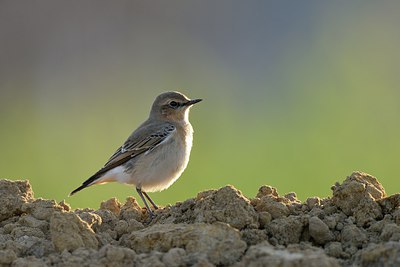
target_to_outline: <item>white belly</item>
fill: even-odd
[[[174,183],[178,179],[185,169],[188,163],[192,144],[192,134],[190,130],[190,134],[184,139],[179,136],[175,136],[177,132],[171,133],[173,134],[160,144],[153,150],[140,155],[137,159],[132,170],[125,172],[125,168],[121,166],[115,168],[106,173],[100,180],[104,180],[104,182],[115,181],[128,184],[132,184],[146,192],[152,192],[164,190]]]

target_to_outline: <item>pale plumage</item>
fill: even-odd
[[[164,190],[174,183],[180,176],[188,164],[193,138],[193,129],[188,119],[189,110],[192,105],[202,100],[199,99],[191,100],[179,92],[167,92],[158,96],[154,102],[148,119],[133,132],[120,148],[119,147],[103,167],[79,187],[70,193],[71,195],[91,185],[117,181],[118,182],[135,185],[138,192],[145,204],[151,216],[154,216],[142,194],[150,201],[155,208],[158,208],[145,192],[151,192]]]

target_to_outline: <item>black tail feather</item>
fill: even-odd
[[[69,196],[71,196],[85,188],[91,185],[92,185],[93,182],[98,179],[101,175],[99,175],[99,172],[95,174],[82,183],[82,185],[77,188],[70,193]]]
[[[91,185],[92,185],[92,183],[103,175],[108,171],[114,168],[123,164],[133,157],[131,156],[127,156],[108,164],[108,163],[102,168],[97,172],[85,181],[83,183],[81,186],[74,190],[68,195],[71,196],[81,190]]]
[[[80,191],[88,186],[88,185],[83,184],[77,188],[70,193],[69,196],[71,196]]]

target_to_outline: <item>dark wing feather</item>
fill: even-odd
[[[77,192],[90,185],[108,171],[114,168],[123,164],[133,158],[141,154],[153,149],[162,142],[175,130],[175,126],[169,123],[164,123],[160,125],[159,123],[153,124],[146,124],[146,123],[137,129],[126,141],[123,146],[117,149],[116,151],[102,168],[92,176],[85,181],[82,185],[70,193],[70,196]]]

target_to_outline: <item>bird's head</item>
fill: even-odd
[[[156,97],[151,109],[150,116],[154,118],[179,122],[188,122],[188,118],[190,107],[199,102],[203,99],[195,99],[191,100],[183,94],[179,92],[165,92]]]

